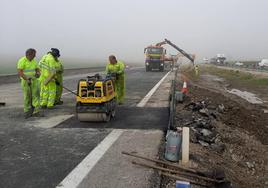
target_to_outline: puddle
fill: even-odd
[[[242,91],[237,89],[231,89],[233,90],[228,90],[226,91],[230,93],[233,94],[234,94],[246,100],[250,103],[255,104],[262,104],[263,102],[260,98],[256,97],[256,95],[252,93],[246,91]]]

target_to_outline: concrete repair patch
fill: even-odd
[[[31,126],[33,126],[39,128],[52,128],[56,126],[62,122],[67,120],[73,117],[74,115],[72,114],[70,115],[60,115],[54,116],[47,118],[43,119],[45,118],[40,118],[34,121],[30,121],[26,123],[26,125]]]

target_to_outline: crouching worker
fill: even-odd
[[[125,66],[123,62],[116,59],[117,58],[113,55],[109,56],[109,64],[107,64],[106,69],[106,73],[109,74],[116,74],[115,86],[115,90],[117,95],[117,101],[119,105],[123,104],[125,95],[125,74],[124,72]]]
[[[36,50],[31,48],[26,51],[26,55],[24,57],[20,58],[17,64],[18,73],[20,77],[21,81],[21,86],[23,91],[24,109],[25,117],[26,119],[32,116],[36,116],[39,115],[39,87],[37,78],[39,77],[40,73],[39,71],[37,62],[35,61],[36,51]]]

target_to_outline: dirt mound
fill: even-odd
[[[268,121],[267,116],[261,109],[251,104],[247,107],[245,107],[240,103],[219,92],[192,84],[188,84],[189,88],[188,99],[181,104],[177,104],[177,125],[184,125],[188,122],[191,122],[193,118],[196,118],[196,113],[184,107],[189,103],[198,104],[206,104],[206,108],[209,109],[209,112],[214,112],[215,117],[212,123],[218,135],[220,142],[224,144],[224,150],[217,150],[209,145],[201,144],[197,142],[190,145],[191,160],[194,168],[205,171],[217,168],[222,168],[225,172],[228,180],[232,182],[233,187],[264,187],[268,185],[268,179],[266,175],[268,168],[267,164],[268,148],[266,144],[268,143],[267,135],[268,131],[266,126]],[[219,106],[221,107],[221,112],[217,113]],[[179,83],[180,86],[183,83]]]
[[[236,127],[242,128],[247,131],[250,135],[254,135],[258,138],[260,142],[266,145],[268,144],[268,129],[267,125],[268,119],[268,114],[264,114],[262,110],[254,105],[250,105],[252,106],[250,109],[246,108],[236,101],[226,97],[220,93],[196,86],[191,86],[191,90],[189,95],[191,96],[192,100],[205,100],[206,102],[216,106],[223,104],[225,108],[224,113],[219,116],[220,120],[226,125],[231,127],[238,128]]]

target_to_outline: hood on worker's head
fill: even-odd
[[[60,51],[56,48],[51,48],[51,54],[55,57],[60,57]]]

